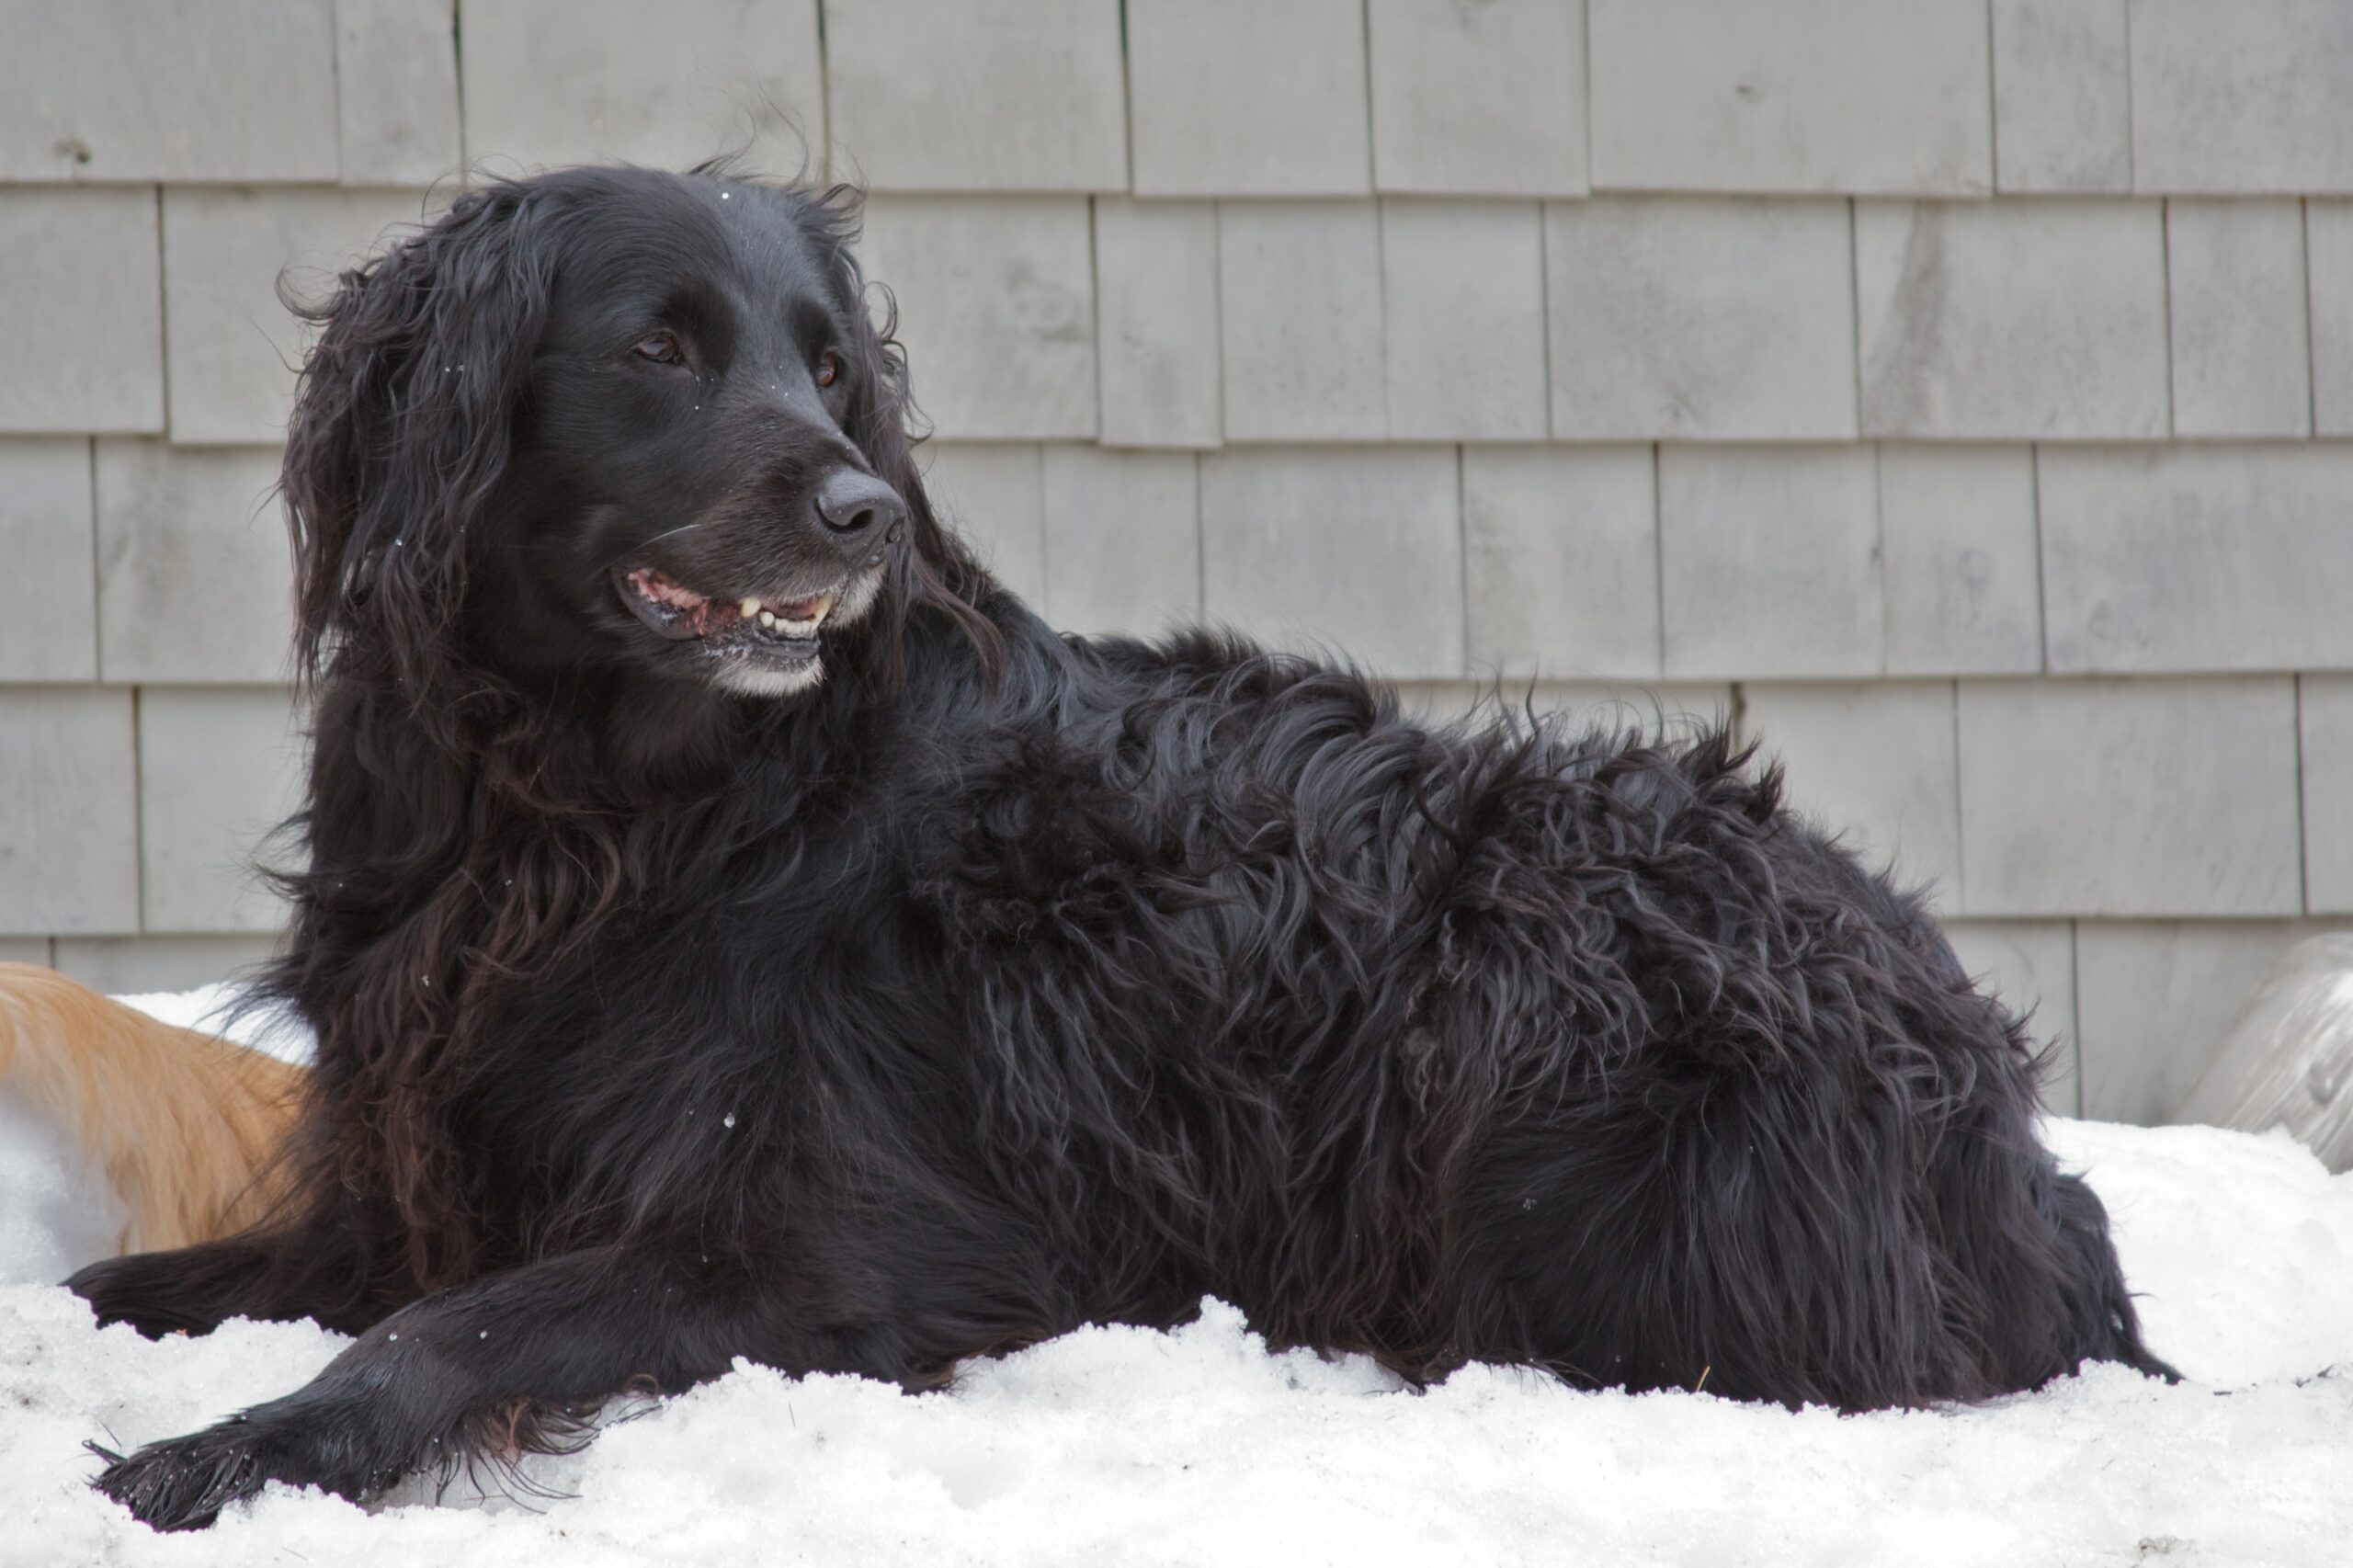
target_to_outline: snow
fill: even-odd
[[[267,1006],[241,1016],[234,1012],[240,994],[233,985],[217,984],[181,993],[164,993],[119,996],[115,999],[171,1025],[220,1035],[286,1061],[307,1063],[314,1045],[298,1017]]]
[[[1386,1564],[2093,1564],[2145,1562],[2343,1564],[2353,1550],[2353,1176],[2333,1177],[2290,1140],[2198,1128],[2143,1129],[2060,1121],[2048,1130],[2063,1160],[2088,1172],[2110,1207],[2153,1344],[2188,1376],[2172,1389],[2108,1367],[1988,1406],[1850,1417],[1741,1405],[1703,1394],[1579,1393],[1516,1370],[1473,1368],[1417,1396],[1361,1360],[1267,1355],[1233,1310],[1211,1301],[1196,1323],[1167,1334],[1097,1328],[967,1369],[951,1391],[919,1397],[846,1377],[788,1378],[756,1366],[612,1422],[583,1454],[529,1462],[522,1493],[430,1503],[420,1484],[374,1511],[278,1487],[203,1536],[155,1537],[86,1490],[86,1437],[119,1445],[180,1432],[297,1385],[343,1343],[313,1326],[233,1323],[207,1338],[146,1342],[124,1327],[95,1331],[79,1301],[50,1286],[0,1285],[0,1565],[499,1562],[516,1567],[612,1563]],[[0,1219],[0,1279],[46,1270],[92,1233],[50,1224],[78,1175],[64,1168]],[[0,1122],[0,1168],[12,1183],[43,1156],[23,1124]],[[219,996],[139,999],[158,1015],[196,1022]]]
[[[5,1091],[0,1091],[0,1282],[53,1281],[115,1247],[129,1212],[91,1162],[85,1160],[69,1134]]]

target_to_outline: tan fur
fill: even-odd
[[[176,1247],[223,1236],[256,1218],[272,1195],[269,1158],[292,1123],[305,1071],[207,1034],[164,1024],[46,969],[0,962],[0,1084],[62,1125],[104,1172],[131,1213],[119,1242],[124,1252]]]

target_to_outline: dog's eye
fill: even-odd
[[[675,335],[665,332],[649,335],[633,345],[633,351],[640,357],[658,363],[679,364],[685,362],[682,349]]]
[[[838,380],[843,367],[839,355],[828,350],[820,357],[815,371],[815,384],[821,388],[829,387]]]

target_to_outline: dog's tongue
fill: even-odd
[[[714,618],[733,615],[732,608],[713,606],[708,597],[698,593],[649,568],[630,573],[627,585],[654,613],[640,617],[664,636],[678,639],[706,635],[712,628]]]
[[[829,593],[784,603],[770,603],[766,608],[780,619],[793,621],[810,620],[821,617],[833,602],[835,597]]]
[[[657,572],[641,570],[631,574],[629,580],[632,587],[646,598],[686,612],[701,610],[708,603],[707,597],[674,582]]]

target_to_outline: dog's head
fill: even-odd
[[[301,379],[282,476],[297,551],[300,654],[313,670],[331,649],[360,649],[412,689],[426,686],[438,657],[510,677],[604,671],[756,699],[815,687],[832,665],[891,669],[905,615],[927,602],[976,630],[981,574],[933,519],[911,457],[904,361],[870,314],[851,244],[858,210],[852,193],[776,187],[711,171],[682,176],[630,168],[582,168],[470,189],[439,220],[352,274],[313,315],[321,329]]]

